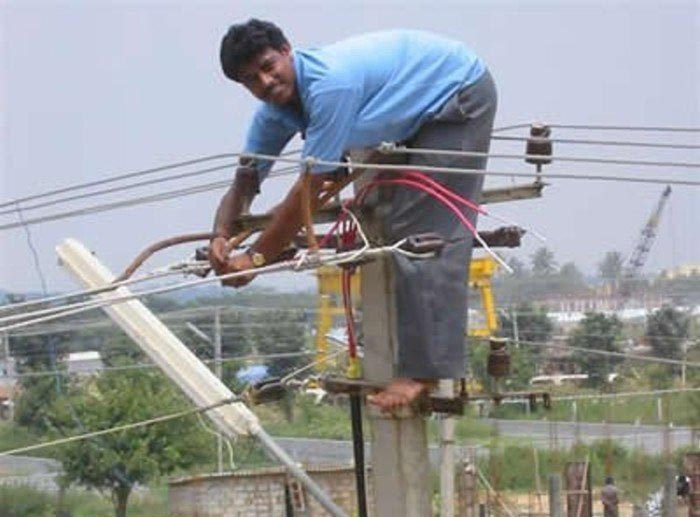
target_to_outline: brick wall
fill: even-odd
[[[289,491],[297,509],[292,515],[296,517],[319,517],[328,515],[313,498],[280,467],[273,467],[174,479],[169,482],[169,517],[255,517],[260,516],[287,517],[285,499],[285,486]],[[356,513],[356,499],[354,473],[352,466],[342,465],[305,465],[305,470],[334,501],[350,515]],[[368,503],[371,507],[371,490],[368,485]]]

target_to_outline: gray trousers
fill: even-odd
[[[465,373],[465,335],[467,314],[468,270],[472,252],[472,236],[452,212],[426,193],[403,186],[385,186],[379,191],[377,212],[382,225],[383,241],[394,242],[409,235],[426,232],[436,232],[453,242],[448,244],[438,259],[412,260],[404,256],[394,254],[394,282],[397,312],[398,355],[395,359],[397,376],[428,379],[461,378]],[[488,152],[497,102],[495,85],[487,70],[478,81],[455,94],[432,120],[423,125],[416,135],[406,144],[410,147],[421,148]],[[421,165],[485,169],[487,158],[407,154],[408,167],[420,170]],[[483,175],[431,173],[431,177],[468,199],[478,202],[483,184]],[[460,208],[475,226],[476,214],[471,210]]]

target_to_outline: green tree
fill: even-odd
[[[179,468],[185,468],[212,455],[211,438],[198,427],[196,416],[192,415],[175,421],[160,423],[106,435],[90,440],[63,445],[58,451],[58,456],[63,465],[66,481],[111,493],[116,517],[125,517],[129,496],[135,484],[146,484]],[[65,397],[56,401],[52,407],[52,416],[56,426],[73,434],[109,428],[128,423],[137,422],[184,409],[188,406],[172,385],[159,372],[139,370],[124,370],[103,373],[86,384],[72,386],[69,402]]]
[[[538,307],[528,302],[524,302],[517,305],[513,311],[505,312],[500,312],[500,327],[499,336],[512,339],[516,338],[515,333],[517,328],[518,339],[527,342],[548,342],[553,331],[553,324],[548,317],[545,309]],[[537,355],[539,348],[534,346],[533,350]]]
[[[583,275],[574,262],[567,262],[560,267],[558,274],[558,280],[557,293],[563,295],[572,295],[581,293],[587,291],[587,289]]]
[[[553,275],[556,271],[556,262],[552,251],[545,247],[539,247],[531,257],[532,272],[535,277],[548,277]]]
[[[47,410],[53,401],[61,396],[67,381],[64,364],[61,360],[67,353],[71,335],[66,332],[47,335],[23,336],[12,336],[9,341],[11,353],[16,361],[17,372],[21,374],[29,374],[50,371],[56,372],[51,376],[36,376],[28,375],[20,379],[20,396],[16,399],[15,421],[20,424],[40,433],[46,432],[50,425]]]
[[[600,350],[610,352],[619,352],[619,342],[622,330],[622,323],[615,315],[607,316],[602,313],[587,313],[584,318],[573,331],[569,339],[569,344],[576,347],[594,350]],[[589,374],[589,384],[597,385],[606,380],[608,374],[613,373],[615,366],[624,360],[620,357],[580,352],[574,352],[574,359],[582,366],[583,372]]]
[[[617,285],[621,275],[624,263],[623,255],[617,251],[608,251],[605,255],[603,259],[598,265],[598,270],[601,278],[613,285]]]
[[[655,355],[668,358],[677,359],[681,359],[683,354],[683,341],[688,338],[690,320],[687,314],[665,304],[661,309],[647,316],[646,339]]]
[[[516,257],[512,257],[507,260],[508,265],[510,266],[513,272],[513,276],[517,278],[523,278],[527,276],[528,272],[527,268],[525,263]]]

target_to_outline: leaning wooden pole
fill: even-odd
[[[199,407],[206,407],[222,401],[233,399],[235,395],[210,371],[144,304],[136,299],[103,306],[105,311],[139,346],[164,373]],[[242,402],[233,402],[205,412],[218,429],[231,438],[237,435],[245,435],[255,437],[267,452],[283,464],[291,476],[295,477],[332,516],[346,517],[345,513],[287,454],[263,429],[257,417]],[[89,250],[76,240],[68,239],[56,248],[61,263],[88,289],[106,286],[113,282],[115,277]],[[131,294],[127,287],[120,288],[97,295],[104,300]]]

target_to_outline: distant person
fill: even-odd
[[[690,485],[688,476],[681,474],[677,477],[676,484],[677,496],[686,502],[690,491]]]
[[[619,503],[618,494],[618,490],[614,483],[613,477],[605,477],[605,485],[601,491],[601,501],[603,505],[604,517],[617,517],[619,514],[618,507]]]

